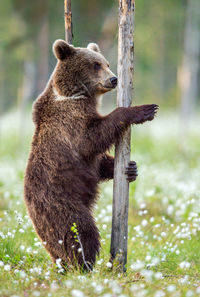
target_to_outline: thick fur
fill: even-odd
[[[75,239],[70,227],[76,223],[86,260],[90,267],[94,265],[96,256],[99,252],[100,245],[99,240],[99,233],[92,215],[92,210],[98,194],[98,185],[100,181],[113,178],[114,159],[105,152],[116,143],[121,135],[128,125],[141,123],[153,119],[157,109],[157,105],[148,105],[133,107],[119,107],[105,117],[98,114],[96,107],[98,96],[113,88],[109,79],[115,75],[110,71],[108,63],[99,51],[98,45],[91,44],[87,48],[76,48],[59,39],[54,45],[54,53],[58,60],[56,67],[44,91],[35,102],[33,109],[33,118],[35,129],[24,181],[24,195],[27,208],[35,229],[37,233],[54,262],[60,257],[64,266],[77,264],[81,267],[86,268],[82,255],[78,250],[81,246]],[[129,170],[130,176],[130,181],[136,179],[136,165],[132,163]]]

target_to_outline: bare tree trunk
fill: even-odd
[[[23,66],[23,74],[22,83],[20,86],[18,94],[18,104],[20,112],[20,139],[21,144],[23,145],[24,135],[25,137],[26,131],[26,108],[29,100],[33,99],[34,94],[35,78],[36,77],[35,72],[35,64],[33,60],[25,60]]]
[[[182,64],[178,72],[178,81],[180,89],[181,95],[181,115],[182,133],[184,133],[189,123],[189,118],[194,110],[195,103],[197,98],[198,88],[198,73],[200,62],[200,0],[188,0],[186,19],[185,31],[184,42],[183,57]]]
[[[70,44],[72,44],[73,38],[72,21],[71,3],[71,0],[64,0],[64,6],[65,22],[65,40]]]
[[[0,99],[1,97],[0,104],[0,145],[1,143],[2,126],[2,116],[4,108],[3,103],[4,103],[5,89],[5,78],[4,80],[5,67],[4,63],[5,58],[3,56],[2,51],[0,51],[0,66],[1,64],[0,71]]]
[[[22,85],[20,86],[21,90],[20,92],[20,96],[18,99],[18,104],[26,106],[27,102],[32,98],[33,98],[34,90],[35,69],[35,65],[33,60],[25,60],[23,64],[23,72]]]
[[[0,104],[0,117],[3,112],[4,108],[4,104],[2,103],[4,103],[5,89],[5,62],[5,58],[3,58],[3,54],[1,50],[0,53],[0,66],[1,64],[0,71],[0,99],[1,97]]]
[[[121,139],[119,143],[116,147],[115,154],[114,183],[113,210],[112,219],[111,249],[111,260],[116,259],[119,264],[120,270],[126,271],[125,265],[127,261],[127,248],[128,226],[129,189],[129,184],[126,178],[125,171],[130,159],[130,128],[128,128]],[[118,46],[118,84],[117,105],[127,107],[131,105],[131,101],[133,90],[133,53],[134,49],[133,38],[134,10],[135,0],[119,0],[119,16],[118,23],[119,27]]]
[[[36,87],[37,91],[37,95],[41,92],[42,92],[44,88],[46,85],[48,78],[49,57],[48,52],[49,46],[49,42],[48,38],[49,34],[49,27],[48,18],[47,14],[46,14],[43,19],[41,25],[41,29],[39,33],[37,42],[38,44],[38,56],[39,58],[37,62],[37,78],[36,82],[37,86]]]

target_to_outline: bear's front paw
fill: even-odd
[[[130,182],[135,181],[138,175],[137,172],[137,166],[135,161],[131,161],[130,160],[129,165],[126,169],[125,173],[127,176],[127,180]]]
[[[136,124],[141,124],[147,121],[150,121],[154,119],[155,115],[156,114],[159,107],[158,105],[154,104],[151,104],[147,105],[139,106],[135,121],[133,122]]]

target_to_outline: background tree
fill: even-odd
[[[198,96],[199,86],[200,54],[200,1],[196,0],[188,0],[186,10],[184,40],[182,56],[182,62],[178,74],[178,80],[180,89],[181,101],[181,114],[182,132],[186,131],[188,124],[189,118],[194,111],[197,102]]]

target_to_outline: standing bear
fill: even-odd
[[[62,40],[56,40],[53,46],[53,51],[57,60],[57,64],[45,89],[37,99],[33,107],[33,118],[35,129],[24,180],[24,198],[32,222],[37,233],[54,262],[58,259],[65,268],[73,266],[91,270],[100,248],[99,233],[92,215],[92,211],[98,195],[98,185],[101,181],[113,178],[114,164],[114,159],[105,152],[117,142],[125,129],[132,124],[139,124],[153,119],[158,108],[156,104],[130,107],[119,107],[106,116],[101,116],[97,111],[98,98],[103,94],[115,88],[117,84],[117,78],[110,70],[108,62],[101,53],[97,44],[90,43],[87,48],[76,48]],[[137,175],[136,162],[130,162],[126,172],[127,178],[130,182],[135,180]],[[78,241],[72,229],[75,223],[79,239]]]

